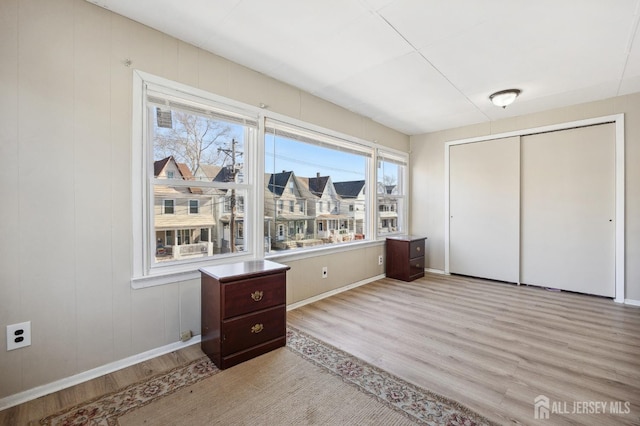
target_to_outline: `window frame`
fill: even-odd
[[[223,189],[235,188],[244,195],[249,205],[258,205],[258,193],[255,189],[256,175],[254,171],[259,163],[258,148],[260,137],[259,125],[253,132],[253,141],[244,141],[244,162],[247,170],[243,171],[244,182],[210,182],[189,181],[187,185],[183,180],[160,179],[153,176],[153,143],[146,139],[151,125],[147,108],[147,92],[160,93],[170,97],[221,111],[230,116],[246,117],[250,122],[259,123],[261,119],[258,109],[247,108],[244,104],[192,87],[137,70],[133,70],[132,145],[132,188],[131,197],[133,220],[132,226],[133,236],[133,258],[131,284],[134,289],[160,285],[197,277],[199,267],[236,261],[254,259],[258,250],[257,244],[244,245],[244,251],[170,262],[166,265],[154,261],[157,243],[153,226],[154,185],[170,185],[194,187],[219,187]],[[244,215],[244,236],[260,235],[259,223],[256,223],[256,216],[250,207]]]
[[[401,166],[401,173],[398,177],[401,181],[401,193],[388,194],[402,201],[399,209],[397,203],[391,206],[379,203],[379,195],[377,189],[379,184],[378,167],[376,167],[375,194],[376,235],[378,240],[382,240],[389,236],[408,234],[408,220],[409,202],[408,198],[409,190],[409,164],[410,158],[408,153],[386,147],[382,148],[376,148],[376,165],[384,161]],[[381,212],[397,212],[395,221],[396,229],[395,231],[380,233],[377,225],[379,221],[382,224]],[[393,219],[387,218],[387,224],[393,223]]]
[[[281,136],[297,143],[313,145],[334,150],[362,156],[365,160],[364,175],[364,181],[371,183],[375,176],[376,152],[377,144],[294,119],[277,115],[265,115],[264,145],[267,145],[267,136],[273,138]],[[341,251],[364,244],[377,242],[374,224],[375,216],[372,210],[375,205],[375,184],[365,184],[365,211],[363,218],[362,232],[367,238],[362,240],[356,237],[349,241],[342,241],[337,244],[324,244],[285,250],[278,250],[265,252],[265,258],[272,259],[297,259],[322,250]],[[340,214],[340,198],[333,201],[318,198],[315,202],[315,209],[317,214]],[[317,225],[320,232],[336,231],[340,230],[339,219],[329,219],[324,223],[318,220]],[[279,211],[278,196],[276,196],[275,208]],[[277,171],[264,171],[264,176]],[[265,182],[263,192],[269,191]],[[305,178],[314,176],[295,176]],[[360,228],[354,224],[355,230]],[[292,173],[297,174],[295,168]],[[308,199],[307,203],[314,201]],[[287,210],[285,205],[282,210]]]
[[[188,214],[200,214],[200,200],[196,199],[188,199]],[[195,212],[193,211],[192,202],[195,202]]]
[[[244,260],[267,258],[282,261],[302,259],[322,253],[335,253],[352,250],[369,245],[380,245],[380,239],[388,235],[379,236],[377,230],[377,167],[379,152],[389,153],[406,158],[404,196],[402,222],[408,224],[408,153],[361,139],[264,109],[227,98],[138,70],[133,70],[132,111],[132,172],[131,213],[133,217],[132,228],[133,239],[131,284],[133,288],[141,288],[198,278],[200,267]],[[149,256],[156,251],[155,230],[149,226],[153,222],[148,220],[149,209],[153,209],[153,188],[148,178],[148,172],[153,173],[152,146],[145,139],[149,119],[146,108],[146,90],[148,86],[165,91],[181,99],[185,98],[236,114],[250,117],[258,123],[254,143],[245,143],[244,151],[247,156],[242,174],[245,181],[235,187],[243,192],[244,220],[243,232],[245,252],[231,254],[227,256],[201,258],[174,265],[150,268]],[[336,245],[328,244],[289,253],[265,253],[264,237],[265,137],[267,120],[273,120],[304,131],[326,136],[337,141],[348,150],[351,145],[370,152],[365,174],[366,211],[362,233],[368,236],[367,240],[353,241]],[[199,182],[193,181],[188,186],[199,186]],[[282,230],[285,236],[289,230],[284,226]],[[167,178],[161,182],[167,185]],[[275,238],[279,238],[277,228]],[[188,213],[191,207],[187,204]],[[326,228],[332,225],[327,223]]]
[[[175,215],[176,213],[176,200],[174,199],[168,199],[164,198],[166,199],[162,199],[162,214],[167,214]],[[170,212],[167,211],[169,207],[170,207],[172,211]],[[170,206],[166,203],[170,202],[172,206]]]

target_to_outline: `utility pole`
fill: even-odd
[[[230,249],[232,253],[235,252],[235,228],[236,206],[236,192],[235,188],[231,188],[230,209],[231,210],[230,217]],[[222,152],[231,158],[231,172],[230,176],[227,180],[235,183],[236,177],[238,171],[236,167],[236,154],[235,149],[237,142],[233,137],[231,144],[231,149],[218,148],[218,152]]]

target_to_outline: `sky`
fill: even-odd
[[[281,136],[266,134],[265,139],[265,173],[279,173],[283,171],[292,171],[299,177],[315,177],[319,172],[321,176],[330,176],[333,182],[339,182],[365,180],[367,165],[367,157],[321,146],[294,140]],[[237,146],[239,151],[243,151],[243,126],[233,123],[224,123],[231,129],[226,138],[233,138],[240,142]],[[173,153],[178,162],[188,162],[186,158],[182,158],[183,146],[178,147],[179,152],[163,150],[154,143],[154,154],[156,160],[163,158]],[[387,162],[383,163],[384,169],[378,169],[379,178],[381,181],[383,175],[397,176],[398,171],[397,166]],[[228,156],[221,155],[216,144],[209,149],[216,158],[215,163],[219,165],[227,164]],[[155,131],[158,135],[169,135],[173,130],[159,127],[156,122]],[[185,133],[184,126],[177,126],[177,120],[173,120],[172,129]],[[192,139],[185,134],[182,139]],[[241,157],[237,158],[238,162],[242,162]]]
[[[365,180],[366,166],[366,158],[362,156],[294,141],[279,136],[274,139],[273,135],[267,135],[265,147],[265,173],[279,173],[283,171],[293,171],[298,177],[315,177],[318,172],[323,176],[330,176],[333,182]]]

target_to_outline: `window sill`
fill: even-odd
[[[224,264],[244,261],[253,259],[253,255],[241,254],[234,254],[221,259],[197,262],[180,265],[176,265],[152,271],[150,274],[131,278],[131,287],[134,289],[141,289],[155,286],[192,280],[200,278],[199,268],[220,264]]]
[[[134,290],[146,288],[161,285],[191,280],[199,278],[199,270],[189,270],[187,271],[175,272],[153,275],[149,275],[141,277],[135,277],[131,279],[131,286]]]
[[[214,262],[205,262],[196,264],[184,265],[182,269],[174,269],[163,271],[158,271],[153,274],[139,277],[132,277],[130,286],[134,289],[142,289],[155,286],[200,279],[200,268],[217,264],[222,264],[254,259],[252,257],[242,256],[230,257]],[[375,240],[350,243],[351,244],[331,245],[328,247],[317,247],[313,248],[296,250],[291,252],[265,255],[265,259],[278,262],[300,260],[318,256],[344,252],[366,248],[384,245],[385,240]]]
[[[339,244],[322,246],[305,249],[299,249],[288,252],[279,252],[265,255],[265,258],[269,260],[281,262],[300,260],[317,256],[343,252],[366,248],[376,246],[382,245],[386,242],[383,240],[353,242],[348,244]]]

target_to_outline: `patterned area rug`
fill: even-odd
[[[304,359],[326,370],[361,391],[419,424],[458,426],[490,425],[492,423],[458,403],[406,382],[355,357],[314,338],[290,326],[287,331],[287,348]],[[39,422],[43,425],[96,425],[117,426],[119,417],[135,409],[149,404],[180,389],[194,384],[220,372],[206,356],[188,364],[150,378],[117,391],[46,417]]]

